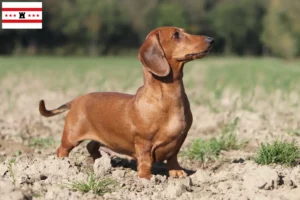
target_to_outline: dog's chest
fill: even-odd
[[[155,155],[156,161],[162,161],[170,158],[174,153],[178,152],[178,150],[181,146],[192,123],[192,115],[188,107],[187,109],[180,111],[175,112],[170,115],[168,117],[160,128],[159,134],[157,139],[154,144],[154,146],[158,146],[158,147],[155,151]]]
[[[180,108],[178,108],[171,110],[169,115],[164,124],[166,126],[162,128],[165,130],[166,137],[167,136],[171,138],[175,138],[179,137],[183,134],[186,133],[191,125],[192,121],[192,116],[190,110],[186,108],[182,107]]]

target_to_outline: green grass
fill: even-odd
[[[35,147],[44,148],[51,147],[55,146],[58,142],[56,141],[52,138],[48,137],[49,138],[32,138],[29,143],[28,146],[31,147]]]
[[[15,158],[11,158],[8,162],[8,171],[10,172],[12,179],[13,184],[15,185],[16,180],[15,175],[13,170],[13,166],[16,162],[16,159]]]
[[[91,191],[95,194],[100,195],[102,195],[109,192],[112,192],[114,187],[116,186],[116,181],[112,179],[104,178],[106,179],[98,180],[99,179],[95,178],[94,173],[90,173],[90,174],[87,180],[85,181],[74,181],[70,183],[69,183],[65,185],[70,189],[81,192],[86,193],[90,191]]]
[[[273,164],[280,164],[289,166],[293,166],[299,163],[300,163],[300,149],[296,142],[294,141],[292,142],[276,141],[272,143],[261,143],[259,148],[257,154],[254,159],[258,164],[266,165]]]
[[[199,160],[202,162],[206,162],[218,159],[220,154],[221,150],[231,150],[238,149],[245,145],[246,142],[244,142],[238,141],[236,134],[238,123],[239,118],[236,118],[233,122],[226,125],[223,129],[219,137],[214,137],[208,140],[198,139],[192,142],[192,143],[187,150],[182,152],[182,155],[187,157],[190,159],[194,159]]]

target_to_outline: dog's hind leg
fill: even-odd
[[[101,155],[99,149],[102,145],[101,143],[94,141],[92,141],[88,143],[86,147],[89,153],[93,159],[93,160],[97,160],[96,159],[101,157]]]
[[[60,146],[57,150],[57,157],[68,157],[71,150],[75,147],[81,143],[81,141],[73,140],[71,139],[69,134],[68,131],[64,130],[62,138],[62,141]]]
[[[60,146],[57,150],[57,157],[68,157],[69,154],[71,150],[82,142],[85,138],[82,137],[84,130],[82,130],[82,126],[76,125],[78,126],[74,126],[74,123],[70,123],[70,113],[68,113],[65,124]]]

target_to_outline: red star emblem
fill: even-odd
[[[30,13],[28,16],[31,17]]]
[[[32,16],[35,17],[34,13]]]
[[[6,13],[5,17],[9,16],[7,15]]]
[[[37,14],[37,17],[39,17],[39,14]]]
[[[11,13],[9,16],[12,17]]]
[[[16,17],[16,14],[14,14],[14,17]]]

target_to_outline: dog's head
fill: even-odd
[[[172,68],[182,64],[193,60],[202,58],[208,54],[214,42],[214,38],[198,35],[193,35],[186,33],[183,29],[174,27],[161,27],[150,32],[146,38],[140,49],[139,54],[139,59],[148,70],[153,74],[157,76],[162,77],[167,76],[170,72],[170,67]]]

